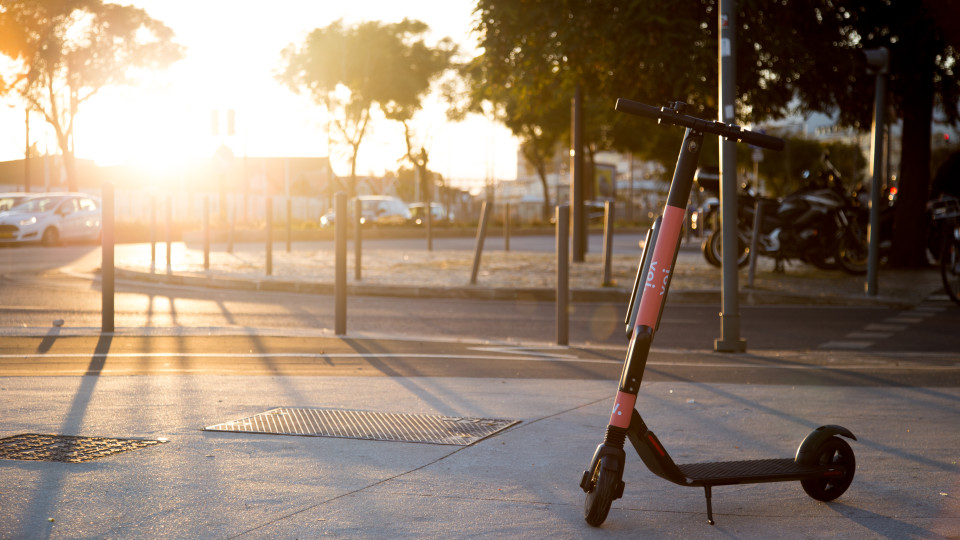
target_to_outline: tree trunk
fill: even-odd
[[[74,155],[70,143],[70,136],[59,129],[59,126],[54,125],[57,135],[58,145],[62,155],[64,168],[66,173],[67,181],[67,190],[73,192],[79,191],[75,156]]]
[[[349,186],[347,186],[347,194],[349,198],[355,198],[357,195],[357,181],[356,168],[359,146],[357,143],[352,146],[352,151],[350,171],[350,179]]]
[[[542,219],[544,223],[549,223],[552,212],[552,208],[545,166],[546,165],[541,162],[537,167],[538,176],[540,180],[544,196],[544,200],[542,210]]]
[[[889,265],[899,268],[921,268],[928,265],[925,250],[929,224],[926,215],[926,203],[929,197],[930,171],[930,147],[933,95],[932,80],[929,74],[914,76],[910,84],[904,86],[908,89],[903,102],[903,118],[901,175],[895,209],[892,248]]]

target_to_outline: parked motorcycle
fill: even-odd
[[[738,198],[738,266],[744,266],[748,261],[758,199],[764,207],[757,244],[758,254],[776,259],[778,270],[782,270],[784,261],[794,259],[804,261],[824,270],[831,270],[839,267],[852,274],[861,274],[866,272],[868,250],[866,228],[862,210],[837,182],[837,176],[829,172],[821,175],[819,179],[780,200],[756,197],[748,188],[741,189]],[[722,263],[722,231],[716,230],[704,242],[702,248],[707,261],[719,267]]]

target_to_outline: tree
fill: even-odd
[[[564,134],[568,131],[570,122],[570,98],[561,90],[562,84],[557,80],[537,92],[513,80],[512,71],[499,72],[491,69],[486,63],[492,58],[483,54],[461,66],[460,72],[463,88],[447,88],[447,98],[456,104],[448,110],[448,116],[454,120],[461,120],[469,113],[488,115],[501,122],[521,141],[520,152],[536,171],[542,187],[544,197],[542,211],[543,222],[549,221],[553,208],[547,178],[547,165],[554,156]]]
[[[138,8],[104,3],[100,0],[0,0],[0,52],[12,60],[13,72],[0,74],[0,93],[15,92],[26,102],[28,109],[41,113],[53,129],[66,166],[68,188],[75,192],[78,188],[74,151],[74,125],[80,107],[106,86],[133,84],[143,72],[164,68],[182,57],[182,48],[173,42],[173,31]]]
[[[756,123],[794,113],[824,112],[837,114],[841,125],[867,127],[872,119],[873,76],[867,74],[862,49],[886,45],[891,51],[890,103],[904,123],[902,165],[892,262],[906,267],[922,264],[923,209],[929,182],[929,142],[933,104],[939,104],[948,122],[960,121],[957,105],[960,94],[960,32],[954,23],[960,15],[960,0],[924,0],[917,2],[890,0],[741,0],[737,1],[737,118],[740,123]],[[717,117],[717,48],[718,0],[648,2],[643,0],[478,0],[478,31],[491,81],[504,80],[518,87],[512,90],[523,99],[556,82],[580,82],[597,112],[588,123],[604,125],[603,136],[610,145],[668,165],[681,136],[676,130],[662,130],[627,115],[611,113],[616,97],[625,97],[656,105],[679,99],[694,105],[693,113],[703,117]]]
[[[325,107],[339,136],[350,148],[350,191],[353,196],[356,186],[356,165],[360,146],[368,129],[373,108],[377,107],[390,119],[408,122],[421,107],[421,100],[429,90],[432,82],[447,66],[454,50],[449,40],[443,40],[435,47],[427,46],[422,37],[429,29],[424,22],[405,19],[398,23],[365,22],[347,28],[340,20],[326,27],[313,30],[301,46],[291,45],[283,50],[284,66],[277,78],[295,92],[306,91],[316,103]]]

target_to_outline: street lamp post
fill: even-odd
[[[866,293],[871,296],[876,296],[878,291],[879,241],[880,210],[882,175],[883,149],[882,145],[887,78],[889,70],[889,50],[883,47],[862,51],[868,63],[868,73],[875,74],[875,103],[874,120],[872,128],[871,157],[871,171],[872,175],[870,211],[868,233],[869,237],[868,258],[868,274],[865,286]]]
[[[28,106],[25,110],[25,139],[24,180],[25,192],[29,193],[31,191],[30,180],[30,140],[29,135],[30,131],[29,122],[30,116]]]

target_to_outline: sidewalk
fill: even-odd
[[[482,254],[476,285],[469,285],[475,251],[462,249],[390,248],[386,242],[368,243],[362,249],[360,281],[356,279],[354,253],[350,244],[347,259],[348,291],[352,295],[554,300],[556,283],[556,258],[552,252],[506,251],[500,246],[486,248]],[[267,276],[265,247],[260,244],[239,244],[228,254],[225,245],[214,245],[209,254],[209,269],[205,270],[202,245],[174,243],[171,250],[173,263],[168,269],[165,259],[165,244],[157,244],[156,267],[151,269],[150,244],[117,245],[115,264],[118,278],[135,279],[212,287],[326,293],[334,292],[335,252],[331,243],[294,243],[289,253],[279,241],[272,252],[272,274]],[[865,294],[866,276],[852,276],[839,270],[827,272],[799,262],[787,264],[785,273],[774,272],[774,260],[762,257],[758,259],[753,287],[749,286],[747,267],[739,271],[740,301],[747,304],[819,304],[913,306],[943,289],[937,270],[905,271],[880,269],[878,295],[871,297]],[[611,268],[612,283],[604,288],[602,259],[599,248],[588,253],[584,263],[571,263],[569,274],[572,302],[601,301],[627,302],[642,251],[637,247],[630,253],[614,252]],[[670,290],[671,303],[719,303],[723,271],[707,264],[695,242],[681,246]]]
[[[608,419],[616,382],[470,378],[214,376],[186,375],[0,378],[4,419],[0,437],[33,432],[169,441],[81,463],[0,460],[0,538],[35,538],[591,538],[956,538],[960,532],[960,486],[954,426],[960,425],[960,389],[789,386],[645,382],[636,406],[678,462],[792,457],[803,437],[821,424],[841,424],[853,431],[858,470],[849,491],[829,505],[807,497],[797,482],[718,487],[712,495],[716,526],[706,524],[703,490],[677,486],[652,475],[628,446],[624,492],[601,529],[590,528],[582,518],[584,495],[578,485]],[[469,446],[201,431],[204,427],[261,413],[277,407],[309,407],[521,421],[513,427]]]
[[[680,487],[652,475],[628,445],[623,494],[600,529],[584,523],[580,475],[603,436],[616,388],[616,380],[494,377],[396,376],[378,358],[433,358],[444,362],[473,361],[550,362],[576,372],[588,361],[619,369],[624,350],[565,347],[458,343],[459,353],[446,344],[442,355],[394,352],[383,340],[332,336],[296,362],[339,365],[352,358],[377,372],[349,377],[277,374],[268,355],[242,355],[211,347],[196,353],[188,334],[164,341],[105,338],[79,358],[83,371],[55,376],[0,376],[0,437],[34,433],[160,440],[164,442],[78,464],[0,459],[0,538],[638,538],[960,538],[960,482],[954,426],[960,425],[960,388],[920,388],[865,384],[858,386],[810,385],[784,351],[738,355],[709,353],[709,363],[748,374],[760,358],[798,373],[796,385],[703,383],[690,380],[644,382],[636,406],[678,463],[792,457],[804,436],[820,425],[839,424],[853,431],[858,470],[850,489],[833,504],[814,502],[796,482],[717,487],[712,493],[716,526],[707,525],[703,490]],[[355,282],[350,254],[348,274],[354,294],[517,296],[552,298],[554,263],[551,252],[485,250],[477,286],[468,285],[473,251],[370,248],[364,248],[362,281]],[[290,254],[278,243],[273,254],[273,276],[265,276],[263,245],[243,244],[232,254],[213,250],[210,271],[203,270],[203,251],[183,243],[173,245],[173,268],[150,269],[149,244],[117,247],[118,276],[204,286],[323,291],[333,286],[333,251],[324,245],[296,244]],[[205,431],[205,427],[284,408],[316,408],[520,422],[468,446]],[[937,272],[881,272],[878,298],[863,295],[863,278],[792,265],[781,275],[761,259],[754,290],[741,292],[742,301],[913,306],[941,289]],[[599,249],[570,269],[575,300],[626,299],[640,249],[614,256],[614,287],[602,288]],[[719,303],[720,270],[708,266],[693,245],[680,253],[669,301]],[[2,354],[13,363],[58,362],[57,351],[71,337],[54,333],[30,343],[30,355]],[[817,368],[868,374],[857,351],[813,351],[828,364]],[[223,375],[203,370],[207,357],[259,363],[266,375]],[[122,356],[159,366],[159,375],[111,375],[111,360]],[[90,275],[100,264],[89,258],[77,262],[72,271]],[[667,352],[653,351],[649,369],[657,369]],[[427,349],[414,340],[408,350]]]

